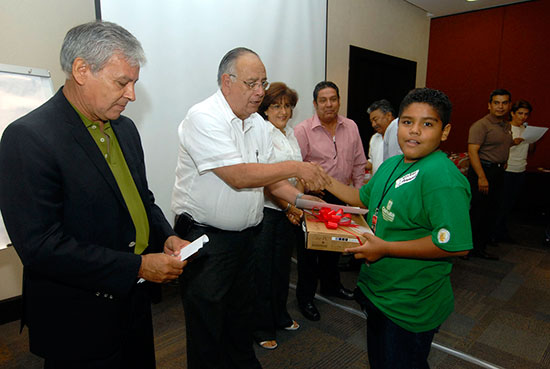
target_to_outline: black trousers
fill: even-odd
[[[472,167],[468,170],[468,179],[470,183],[472,196],[470,212],[474,249],[478,251],[485,251],[487,244],[490,240],[491,233],[495,228],[500,207],[501,194],[503,181],[504,168],[493,165],[488,165],[481,163],[489,184],[489,190],[488,194],[481,193],[478,189],[478,177]]]
[[[526,172],[522,172],[518,173],[505,171],[503,175],[503,180],[502,189],[500,192],[500,209],[497,214],[495,227],[492,232],[492,237],[497,240],[500,238],[510,237],[507,225],[508,220],[514,209],[520,196],[523,192],[526,175]]]
[[[299,228],[289,221],[284,212],[265,207],[260,234],[254,250],[256,269],[256,278],[255,282],[257,290],[254,339],[258,342],[276,339],[276,329],[292,326],[293,321],[288,312],[287,305],[292,251],[296,242],[294,228]]]
[[[438,330],[437,328],[429,331],[416,333],[408,331],[396,324],[388,318],[356,287],[355,294],[356,299],[360,305],[362,310],[367,315],[367,344],[369,363],[371,369],[430,369],[427,361],[431,347],[431,343],[435,334]]]
[[[317,289],[317,281],[320,280],[320,288],[322,292],[332,292],[342,287],[340,280],[340,274],[338,270],[338,261],[341,253],[306,249],[303,233],[297,244],[297,260],[298,278],[296,292],[297,299],[299,304],[304,304],[313,301],[314,296]],[[327,192],[322,199],[329,203],[343,204],[339,199]]]
[[[150,296],[151,283],[145,282],[146,283],[136,284],[134,291],[130,294],[128,303],[129,309],[123,323],[126,328],[126,333],[123,338],[120,348],[105,358],[90,360],[67,361],[46,359],[44,363],[44,369],[107,369],[156,369],[151,307]],[[81,319],[86,319],[85,315]]]
[[[255,296],[254,273],[254,256],[253,251],[259,227],[250,228],[240,232],[226,231],[210,227],[192,225],[187,233],[179,235],[193,241],[204,233],[208,236],[209,240],[186,267],[180,278],[181,292],[185,315],[187,343],[187,363],[189,369],[206,368],[210,369],[221,368],[262,368],[254,353],[252,336]],[[176,232],[180,232],[176,223]]]

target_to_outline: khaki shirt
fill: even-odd
[[[488,114],[470,126],[468,141],[469,144],[473,144],[480,145],[479,154],[480,159],[494,163],[503,164],[508,160],[509,150],[512,145],[513,140],[509,123],[490,114]]]

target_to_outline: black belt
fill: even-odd
[[[496,163],[485,160],[480,160],[480,161],[483,166],[490,167],[504,168],[506,163]]]
[[[195,221],[190,214],[184,212],[184,213],[176,216],[175,226],[175,230],[182,238],[186,234],[192,226],[200,227],[211,232],[223,232],[223,230],[221,229],[204,224]]]

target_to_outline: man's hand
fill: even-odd
[[[351,248],[347,248],[343,251],[350,253],[353,253],[355,259],[366,259],[366,263],[373,263],[387,255],[387,242],[376,236],[372,234],[368,233],[363,233],[362,236],[366,238],[365,242],[362,246]]]
[[[311,191],[317,191],[321,190],[327,186],[331,183],[330,177],[326,173],[318,164],[306,162],[300,162],[298,177],[300,179],[306,190]]]
[[[169,236],[166,240],[164,244],[164,253],[171,256],[177,256],[182,248],[188,245],[190,242],[186,240],[184,240],[176,236]]]
[[[513,139],[513,145],[517,145],[524,141],[524,138],[520,137],[517,137]]]
[[[488,194],[489,190],[489,184],[488,180],[484,177],[480,177],[479,179],[478,177],[478,186],[479,192],[480,192],[484,194]]]
[[[142,260],[138,275],[138,276],[148,281],[159,283],[167,282],[176,279],[182,272],[184,267],[187,263],[187,261],[180,261],[178,256],[172,256],[162,253],[150,254],[142,255]]]
[[[295,225],[299,225],[302,217],[303,215],[303,211],[295,206],[291,205],[290,209],[286,212],[286,215],[288,219],[291,223]]]

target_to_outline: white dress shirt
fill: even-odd
[[[279,162],[292,160],[295,161],[302,161],[302,157],[299,145],[292,128],[287,125],[285,129],[285,134],[284,134],[269,122],[265,122],[270,126],[269,130],[273,145],[274,162]],[[277,210],[283,210],[267,198],[265,200],[265,206]],[[297,182],[296,178],[290,178],[289,181],[295,187]]]
[[[372,166],[371,174],[374,175],[378,168],[383,162],[384,146],[384,139],[382,135],[376,132],[370,139],[368,156]]]
[[[395,118],[388,126],[385,132],[384,137],[384,142],[383,159],[384,161],[391,157],[402,154],[402,151],[399,145],[397,137],[398,125],[398,118]]]
[[[222,93],[219,89],[215,94],[192,107],[178,129],[180,142],[176,172],[176,178],[172,196],[172,210],[177,214],[188,213],[197,222],[224,230],[239,231],[260,223],[263,217],[264,196],[262,187],[238,190],[230,186],[212,171],[216,168],[244,163],[273,163],[273,148],[268,125],[260,115],[255,113],[243,121],[234,114]]]
[[[527,142],[523,141],[520,144],[512,146],[510,148],[506,171],[516,173],[521,173],[526,170],[529,145]],[[522,124],[524,125],[518,126],[511,125],[511,129],[512,135],[514,139],[521,137],[527,126],[527,123]]]

